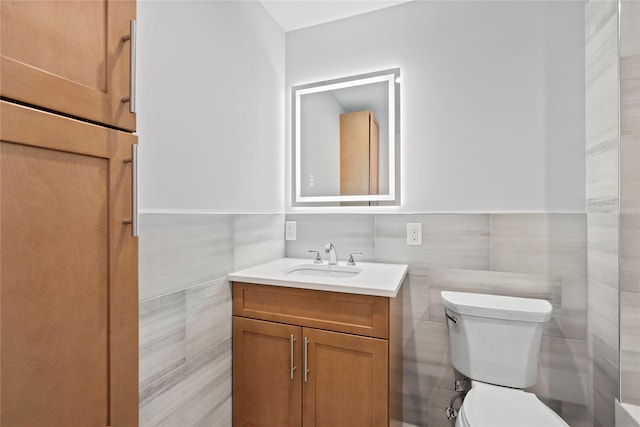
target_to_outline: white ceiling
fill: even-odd
[[[285,32],[345,18],[392,6],[412,0],[381,0],[377,1],[361,0],[290,0],[286,1],[274,0],[263,0],[261,2],[265,8],[279,25]]]

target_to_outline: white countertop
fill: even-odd
[[[289,274],[287,272],[297,267],[304,267],[308,265],[312,268],[317,265],[311,259],[284,258],[232,273],[228,276],[228,280],[233,281],[307,289],[388,297],[396,297],[407,272],[408,266],[404,264],[396,264],[357,262],[355,267],[361,271],[353,277],[325,277],[321,275],[316,276],[312,274],[302,276]],[[338,268],[344,268],[346,264],[344,260],[338,263]],[[335,266],[328,266],[325,260],[322,264],[329,270]]]

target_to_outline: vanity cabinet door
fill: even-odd
[[[245,426],[258,427],[301,426],[302,417],[301,412],[301,371],[301,327],[233,316],[233,427]]]
[[[388,412],[388,342],[384,340],[307,328],[303,328],[303,356],[308,373],[303,384],[303,427],[372,426],[388,426],[389,421]]]
[[[126,130],[136,131],[136,115],[130,112],[129,102],[122,100],[130,97],[131,71],[131,45],[136,40],[127,39],[131,33],[131,21],[136,17],[136,2],[128,0],[48,0],[44,1],[0,1],[1,32],[0,37],[0,94],[3,98]]]

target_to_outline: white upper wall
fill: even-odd
[[[412,0],[356,0],[285,0],[281,1],[277,0],[264,0],[260,2],[265,8],[274,18],[279,25],[285,32],[332,21],[388,7]]]
[[[176,1],[152,1],[138,0],[138,129],[140,144],[139,178],[141,211],[263,212],[282,212],[284,204],[284,87],[285,42],[284,33],[258,2]]]
[[[286,33],[287,159],[287,180],[286,209],[293,212],[289,190],[290,168],[290,112],[291,86],[401,66],[402,79],[401,156],[401,206],[390,208],[377,207],[375,211],[406,212],[491,212],[508,211],[583,212],[585,202],[584,151],[584,6],[582,1],[500,1],[496,2],[478,1],[417,1],[346,19]]]

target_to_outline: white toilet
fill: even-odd
[[[458,414],[455,427],[558,427],[569,426],[557,414],[539,400],[534,394],[520,389],[536,384],[540,346],[544,323],[551,318],[552,307],[549,302],[542,300],[479,294],[441,291],[442,298],[448,322],[451,362],[458,371],[472,380],[472,388],[467,394]]]

